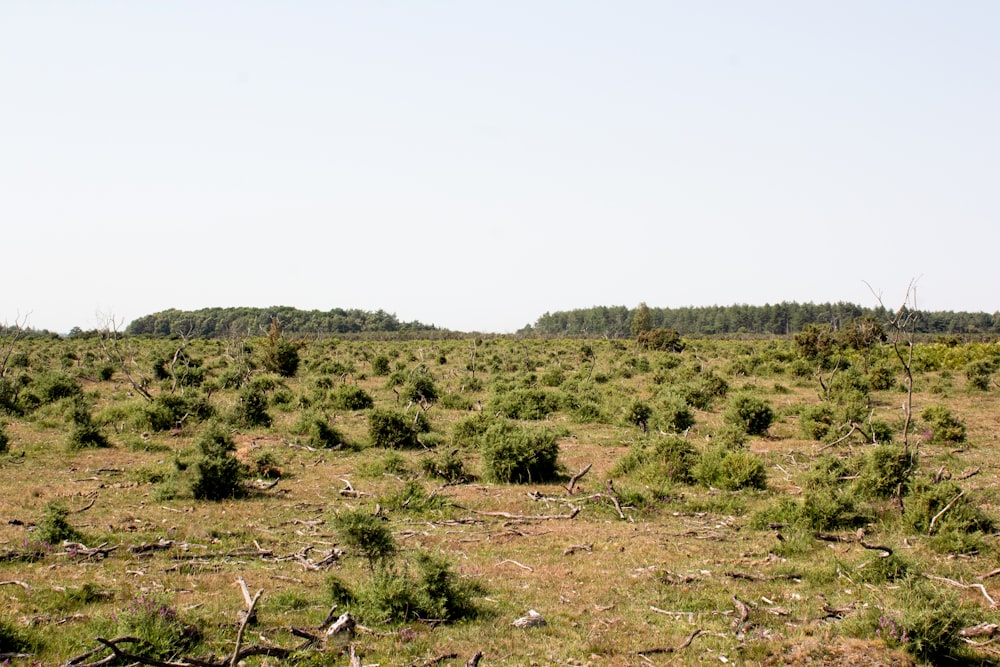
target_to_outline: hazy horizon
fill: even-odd
[[[383,4],[356,2],[251,5],[235,2],[119,3],[8,2],[0,12],[0,187],[6,287],[0,295],[0,324],[30,314],[30,326],[62,332],[174,309],[288,304],[306,310],[360,308],[460,331],[513,332],[548,312],[617,304],[668,307],[794,302],[877,304],[869,284],[889,307],[898,306],[915,278],[918,309],[993,313],[1000,310],[993,269],[1000,238],[1000,84],[999,5],[850,1],[828,5],[785,1],[693,3],[634,2],[623,6],[589,1]]]

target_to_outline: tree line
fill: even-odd
[[[436,331],[436,327],[418,322],[400,322],[395,315],[382,310],[374,311],[335,308],[329,311],[304,310],[283,306],[266,308],[242,307],[208,308],[192,311],[170,309],[137,318],[127,326],[126,333],[134,335],[169,336],[176,335],[200,338],[215,338],[247,334],[256,335],[267,332],[273,319],[277,319],[283,332],[290,335],[335,335],[374,332],[425,332]]]
[[[867,308],[844,302],[815,304],[811,303],[782,302],[778,304],[715,306],[668,308],[648,307],[649,325],[655,328],[672,329],[685,336],[720,335],[786,335],[798,333],[807,325],[826,324],[836,329],[858,318],[870,316],[883,323],[891,314],[884,308]],[[593,306],[595,307],[545,313],[532,325],[527,326],[518,333],[525,335],[570,337],[585,336],[620,338],[632,335],[631,326],[637,310],[622,306]],[[1000,334],[1000,314],[941,311],[918,311],[915,323],[915,333],[926,334],[976,335]]]

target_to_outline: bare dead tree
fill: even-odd
[[[887,325],[887,336],[895,354],[903,369],[906,380],[907,395],[902,407],[904,414],[903,439],[904,453],[909,455],[909,436],[912,419],[913,373],[913,354],[915,343],[915,326],[918,316],[916,301],[916,279],[912,279],[909,283],[902,303],[896,311],[891,313]],[[881,295],[866,283],[881,307],[885,308]]]
[[[116,320],[112,314],[105,318],[105,326],[100,332],[100,342],[102,350],[108,360],[119,367],[134,390],[148,401],[153,402],[153,397],[146,387],[146,380],[140,377],[137,381],[133,375],[133,370],[136,366],[134,349],[120,330],[121,323]]]
[[[178,377],[175,369],[179,361],[183,361],[188,367],[190,364],[190,360],[183,356],[183,352],[188,346],[190,342],[189,337],[193,330],[193,325],[191,325],[186,333],[180,334],[181,338],[181,345],[176,349],[168,366],[168,371],[172,380],[170,394],[176,391],[178,383]],[[184,393],[183,386],[180,393]]]
[[[4,325],[0,330],[0,381],[0,401],[8,405],[12,405],[17,402],[18,382],[10,380],[11,371],[10,360],[20,340],[25,337],[29,314],[22,317],[18,316],[13,325]]]

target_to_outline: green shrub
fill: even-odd
[[[162,393],[154,397],[153,401],[146,404],[144,409],[146,425],[151,431],[163,431],[177,428],[191,417],[196,421],[204,421],[214,416],[214,408],[206,398],[186,395]]]
[[[891,367],[884,363],[875,365],[869,370],[868,379],[871,389],[878,391],[886,391],[892,389],[897,384],[896,374]]]
[[[198,628],[184,622],[176,610],[155,597],[143,594],[132,600],[123,608],[113,613],[112,618],[116,626],[115,636],[136,637],[139,641],[130,645],[129,650],[143,657],[157,659],[168,659],[183,651],[189,650],[200,641],[202,634]]]
[[[420,464],[421,468],[424,473],[444,480],[447,482],[455,482],[469,478],[462,460],[454,450],[450,452],[441,453],[421,459]]]
[[[671,435],[657,439],[651,447],[646,443],[638,443],[616,464],[612,471],[615,476],[637,473],[650,481],[666,481],[683,484],[691,484],[694,480],[692,472],[699,460],[699,454],[688,440],[679,436]]]
[[[243,481],[247,473],[246,469],[234,456],[235,446],[228,434],[217,425],[211,425],[201,436],[197,442],[201,457],[194,463],[191,490],[194,499],[216,501],[246,496],[246,490]]]
[[[368,416],[368,435],[373,446],[387,448],[409,448],[418,446],[417,433],[410,420],[403,413],[389,409],[373,409]]]
[[[390,358],[386,355],[377,355],[372,362],[372,376],[381,377],[389,375],[390,371]]]
[[[327,418],[313,411],[303,411],[293,428],[293,432],[305,436],[307,445],[315,448],[330,449],[340,449],[348,443],[340,431],[333,427]]]
[[[406,400],[418,403],[433,403],[437,401],[439,393],[435,383],[431,375],[425,371],[421,371],[412,375],[404,386],[401,394]]]
[[[742,447],[746,444],[748,437],[744,429],[740,425],[724,424],[711,434],[711,440],[713,444],[731,449],[738,449]]]
[[[941,533],[950,531],[963,533],[984,532],[992,531],[994,527],[993,521],[966,495],[959,496],[962,491],[958,484],[948,479],[936,484],[925,478],[920,478],[913,481],[913,487],[904,506],[903,520],[906,526],[917,533],[926,534],[930,531],[930,521],[951,502],[951,507],[935,521],[934,532]]]
[[[726,423],[740,426],[750,435],[762,435],[766,433],[774,418],[774,413],[771,407],[763,400],[750,393],[742,392],[732,397],[723,416]]]
[[[0,454],[7,453],[9,449],[9,445],[10,441],[9,437],[6,431],[6,426],[0,421]]]
[[[952,592],[941,592],[919,577],[905,579],[897,595],[897,600],[893,611],[883,609],[878,612],[876,634],[892,648],[900,648],[928,664],[939,664],[957,663],[956,656],[961,646],[959,630],[973,623],[972,615]]]
[[[678,393],[671,391],[666,391],[659,395],[656,405],[654,422],[658,428],[664,431],[678,433],[683,432],[695,425],[695,418],[685,399]]]
[[[626,411],[625,422],[630,425],[638,426],[644,432],[648,430],[648,422],[653,413],[652,408],[644,402],[638,399],[634,399],[629,405]]]
[[[688,404],[697,409],[708,410],[716,399],[726,396],[729,390],[729,385],[725,380],[712,371],[708,371],[699,375],[695,381],[678,387],[678,391]]]
[[[655,351],[678,352],[682,352],[685,346],[679,333],[673,329],[653,329],[640,332],[637,336],[637,344],[640,349]]]
[[[986,391],[990,390],[992,372],[996,369],[993,361],[984,359],[971,362],[965,366],[965,373],[967,381],[967,387],[973,390],[980,391]]]
[[[445,560],[420,552],[415,556],[414,571],[408,566],[393,570],[386,569],[375,572],[371,578],[355,595],[362,620],[369,622],[390,622],[394,623],[423,619],[432,619],[440,621],[453,621],[475,615],[474,597],[482,592],[481,586],[474,582],[460,579]]]
[[[855,503],[855,498],[849,489],[832,487],[821,487],[810,489],[806,492],[803,507],[803,516],[810,528],[814,530],[834,530],[860,527],[866,524],[871,518],[870,514],[859,509]]]
[[[331,398],[333,407],[342,410],[352,410],[352,411],[369,409],[374,407],[374,401],[370,394],[357,385],[345,384],[338,387],[332,393]]]
[[[546,430],[529,430],[511,421],[503,420],[492,424],[482,436],[482,457],[486,476],[494,481],[508,483],[546,482],[556,477],[559,448],[554,434]]]
[[[32,402],[36,405],[48,404],[66,398],[82,396],[82,389],[75,379],[63,373],[55,371],[49,371],[36,376],[31,382],[28,389]]]
[[[268,401],[265,385],[251,383],[245,385],[240,391],[238,401],[234,407],[231,419],[235,425],[248,428],[263,427],[269,427],[273,420],[267,411]]]
[[[501,414],[511,419],[532,420],[540,420],[559,409],[559,401],[555,394],[545,390],[527,388],[525,389],[515,389],[494,397],[490,404],[490,410]]]
[[[703,485],[724,490],[735,491],[745,489],[766,489],[766,471],[763,461],[757,456],[745,450],[740,449],[734,450],[728,447],[716,445],[709,448],[703,453],[693,471],[694,478]]]
[[[963,442],[966,437],[966,427],[958,418],[954,416],[948,408],[942,405],[930,405],[923,410],[921,414],[923,421],[927,422],[931,430],[930,441],[934,443],[953,442]]]
[[[907,492],[912,472],[916,465],[911,453],[901,446],[885,444],[876,446],[865,453],[862,458],[858,477],[854,486],[862,497],[887,498],[897,495],[902,496]]]
[[[379,565],[387,565],[395,557],[398,550],[396,543],[391,531],[384,520],[369,513],[359,510],[348,510],[336,515],[333,522],[334,526],[342,540],[349,548],[357,550],[366,558],[372,571]]]
[[[826,439],[831,433],[835,432],[834,423],[834,410],[826,403],[815,405],[803,406],[799,413],[799,423],[800,433],[804,438],[819,441]]]
[[[481,438],[488,428],[495,422],[495,418],[489,416],[484,412],[480,412],[463,418],[455,422],[452,428],[452,441],[455,446],[460,447],[478,447],[481,443]]]
[[[0,654],[17,654],[30,652],[34,648],[31,642],[23,631],[13,624],[4,619],[0,619]]]
[[[81,533],[68,522],[69,511],[59,502],[50,502],[45,505],[42,518],[37,525],[34,538],[41,542],[53,545],[57,545],[65,541],[80,541],[84,538]]]
[[[71,413],[72,426],[67,443],[70,449],[96,448],[111,446],[107,439],[93,422],[89,408],[80,396],[74,401]]]

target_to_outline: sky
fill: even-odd
[[[56,331],[99,328],[170,308],[285,305],[305,309],[362,308],[462,331],[511,332],[549,312],[600,305],[665,307],[839,301],[898,308],[914,279],[919,309],[1000,312],[996,262],[1000,236],[1000,3],[990,1],[852,0],[833,2],[742,0],[596,2],[589,0],[426,1],[422,2],[197,0],[169,2],[0,0],[0,322]]]

